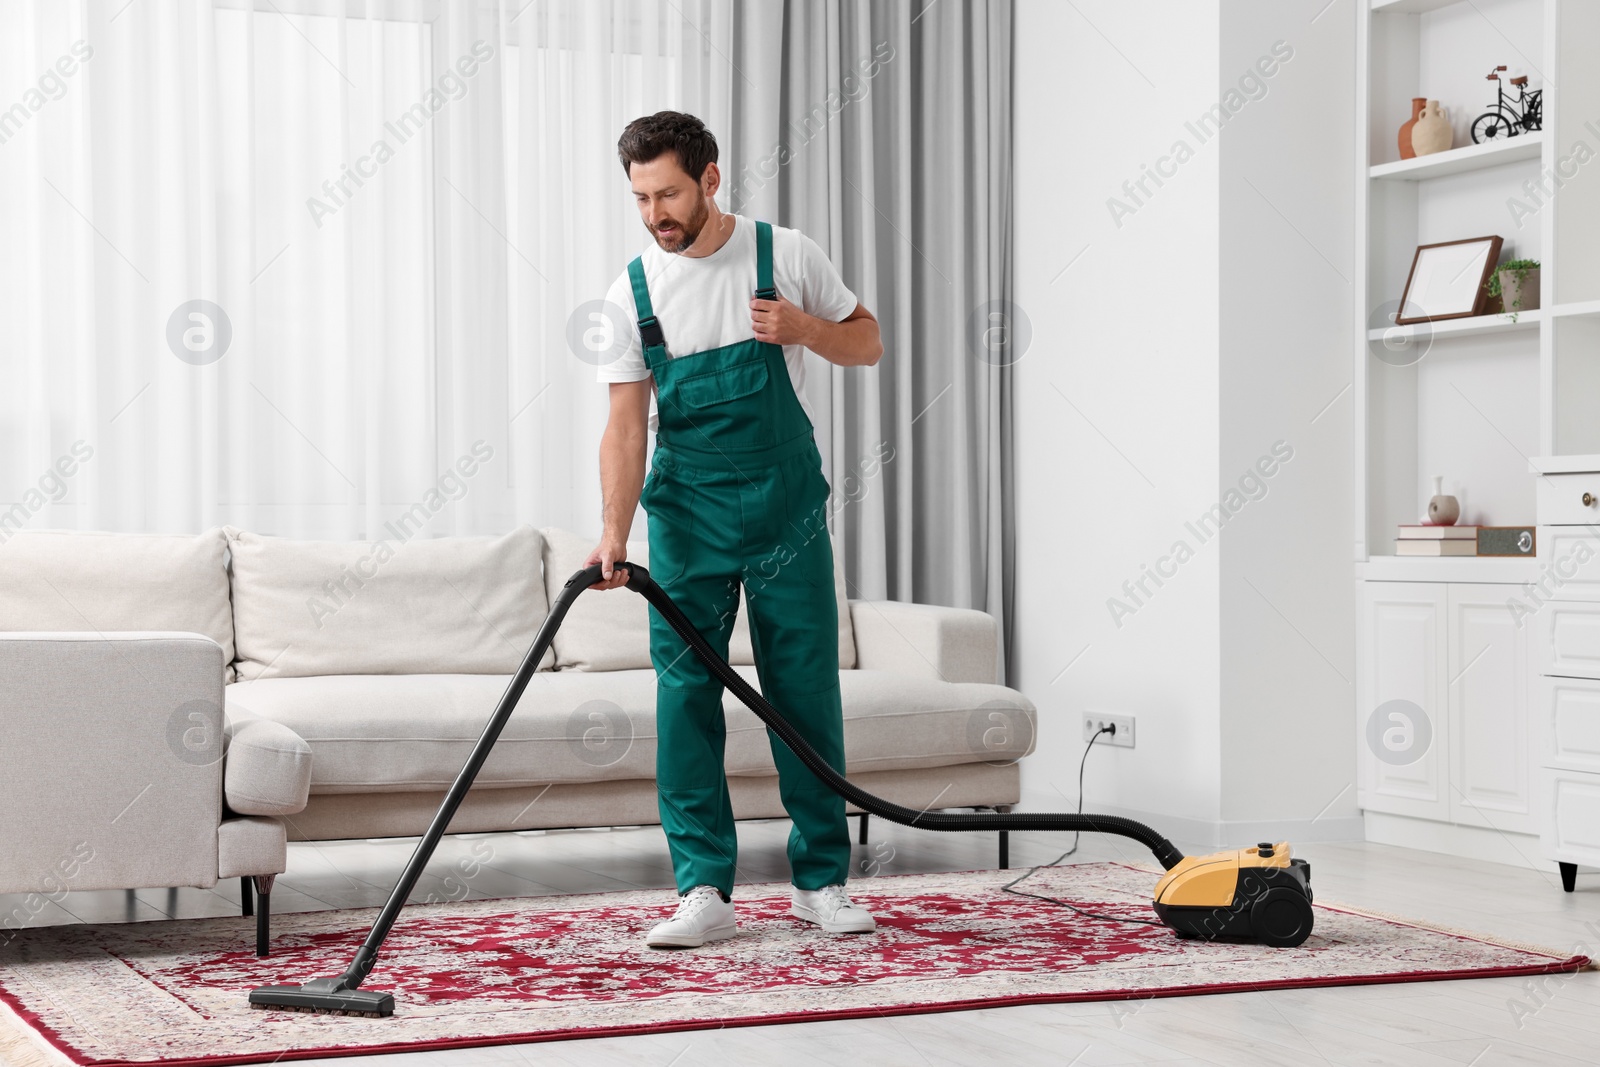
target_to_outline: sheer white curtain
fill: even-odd
[[[490,2],[139,0],[132,4],[38,1],[0,5],[0,457],[0,537],[17,525],[182,532],[228,522],[266,533],[333,538],[377,537],[408,515],[434,534],[492,532],[523,521],[595,530],[600,512],[595,447],[607,396],[593,374],[586,311],[644,240],[614,153],[626,121],[664,106],[692,110],[724,130],[732,120],[733,0],[505,0]]]

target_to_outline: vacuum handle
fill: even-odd
[[[564,595],[569,587],[577,585],[579,593],[586,590],[598,583],[604,581],[603,564],[595,563],[576,572],[566,582],[560,595]],[[624,559],[612,562],[613,572],[620,569],[628,570],[630,577],[625,586],[637,592],[643,592],[642,585],[636,583],[635,573],[641,573],[648,579],[648,572],[641,566]]]

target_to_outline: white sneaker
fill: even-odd
[[[734,937],[737,932],[732,901],[724,901],[718,888],[707,885],[699,885],[683,896],[674,916],[652,928],[645,943],[652,948],[675,948],[698,947],[706,942]]]
[[[831,885],[819,890],[811,891],[793,888],[790,912],[791,916],[816,924],[828,933],[867,933],[875,931],[876,925],[872,915],[865,909],[851,900],[844,885]]]

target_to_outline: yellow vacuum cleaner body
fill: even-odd
[[[1155,887],[1153,905],[1158,917],[1181,937],[1206,940],[1241,939],[1279,947],[1294,947],[1304,942],[1313,929],[1313,913],[1309,863],[1293,857],[1289,842],[1263,842],[1254,847],[1185,858],[1168,870]]]

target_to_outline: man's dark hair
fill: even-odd
[[[650,162],[669,152],[675,153],[682,169],[698,182],[709,164],[718,160],[718,148],[714,136],[701,120],[692,115],[671,111],[662,111],[635,120],[626,127],[618,143],[618,155],[626,174],[631,174],[631,164]]]

